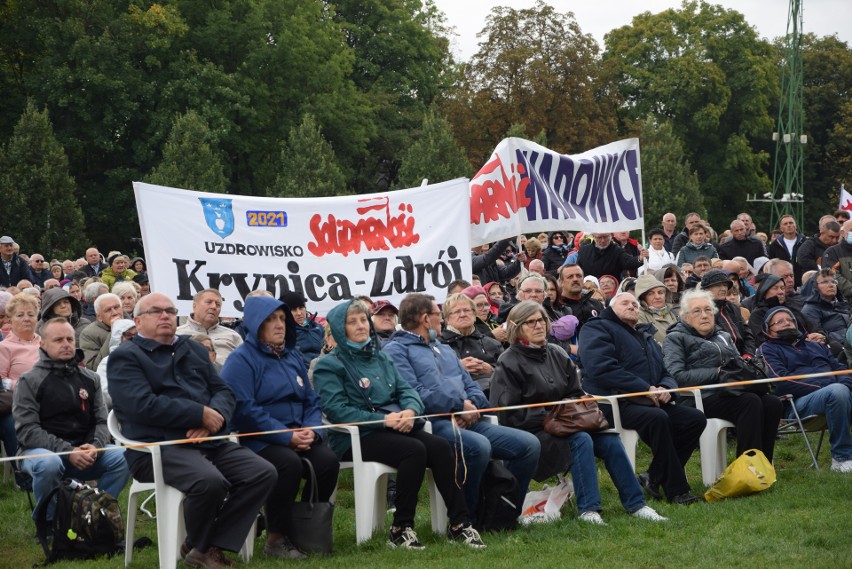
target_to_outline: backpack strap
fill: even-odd
[[[47,514],[48,508],[60,490],[65,481],[62,481],[47,494],[36,506],[34,513],[34,517],[36,528],[36,537],[43,549],[48,562],[51,557],[50,545],[48,539],[48,535],[50,531],[51,522],[47,520]]]

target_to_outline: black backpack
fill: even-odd
[[[518,504],[518,482],[512,473],[499,461],[491,460],[487,466],[480,487],[480,495],[476,520],[474,525],[478,531],[502,531],[511,530],[516,528],[523,504]]]
[[[35,511],[35,520],[38,539],[44,549],[47,564],[64,559],[85,559],[103,555],[112,555],[124,546],[125,528],[118,502],[114,497],[103,491],[72,479],[65,479],[38,504]],[[46,519],[48,506],[56,496],[55,514],[52,522]]]

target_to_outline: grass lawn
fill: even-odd
[[[777,482],[771,490],[751,497],[685,507],[659,503],[650,504],[671,521],[661,524],[634,520],[623,511],[610,479],[598,461],[604,504],[603,518],[610,524],[606,527],[592,526],[576,521],[576,511],[566,504],[561,521],[519,529],[513,533],[485,535],[487,550],[473,551],[448,543],[429,529],[428,499],[422,491],[417,521],[419,536],[427,547],[423,552],[390,551],[386,546],[386,533],[378,534],[368,543],[357,548],[354,533],[354,506],[351,471],[342,473],[335,517],[335,555],[296,562],[269,560],[262,556],[260,539],[251,567],[270,568],[292,564],[302,567],[453,567],[610,567],[788,567],[829,568],[852,567],[852,475],[830,472],[827,448],[822,451],[820,472],[805,468],[808,462],[800,435],[780,441],[776,452]],[[0,485],[0,568],[25,568],[44,560],[35,539],[26,495],[7,484]],[[56,564],[56,568],[122,568],[123,558]],[[156,546],[135,554],[132,568],[156,568],[158,563]],[[702,492],[698,452],[687,466],[695,493]],[[140,513],[136,537],[146,535],[156,540],[156,524]],[[640,468],[648,464],[648,449],[640,444],[637,460]],[[119,499],[126,508],[126,494]]]

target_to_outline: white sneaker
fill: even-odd
[[[581,513],[578,517],[578,519],[587,523],[604,526],[607,525],[598,512],[594,511],[589,511]]]
[[[646,505],[640,509],[632,513],[631,515],[637,518],[648,521],[660,522],[664,521],[668,521],[668,518],[662,516],[649,506]]]
[[[833,458],[832,457],[831,470],[833,471],[845,473],[852,473],[852,459],[848,460],[839,461]]]

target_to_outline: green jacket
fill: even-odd
[[[119,275],[115,274],[111,267],[108,267],[102,271],[100,277],[104,284],[106,284],[111,292],[111,290],[116,282],[125,281],[132,281],[137,273],[129,269],[127,269]]]
[[[392,403],[398,403],[402,409],[412,409],[418,416],[424,412],[424,406],[417,392],[402,378],[389,358],[380,351],[380,342],[371,322],[371,342],[361,349],[348,346],[345,331],[346,312],[353,301],[347,301],[331,310],[326,317],[338,346],[332,352],[317,361],[313,374],[314,386],[320,397],[325,415],[330,423],[353,423],[367,421],[383,421],[384,413],[371,410]],[[339,457],[343,457],[351,445],[349,434],[329,431],[329,444]],[[362,437],[383,428],[383,423],[377,423],[359,426]]]

